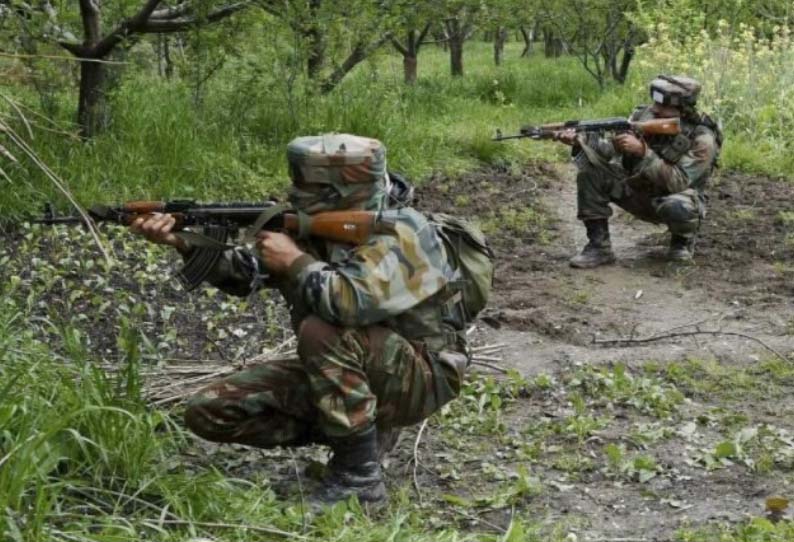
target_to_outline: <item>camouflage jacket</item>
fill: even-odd
[[[707,124],[690,122],[682,119],[682,133],[676,143],[682,143],[680,147],[675,144],[671,136],[646,137],[648,147],[643,157],[621,156],[615,151],[611,141],[595,134],[589,134],[584,139],[584,143],[606,162],[619,160],[629,177],[641,181],[633,183],[633,187],[644,186],[647,191],[659,195],[678,193],[691,188],[701,191],[705,188],[718,158],[720,146],[717,135]],[[654,119],[649,107],[639,106],[629,120],[640,121]],[[591,158],[594,153],[587,153]]]
[[[301,321],[309,314],[313,314],[334,325],[356,327],[378,324],[389,327],[409,340],[423,342],[432,352],[451,347],[462,353],[465,343],[447,285],[457,277],[450,265],[442,242],[429,222],[422,214],[409,207],[382,212],[382,219],[392,225],[390,233],[373,234],[365,245],[358,246],[344,245],[314,239],[298,243],[305,254],[293,264],[286,275],[266,281],[265,285],[279,290],[289,306],[293,327],[296,331]],[[254,276],[266,269],[258,256],[242,247],[225,252],[206,280],[229,294],[245,296],[258,286]]]

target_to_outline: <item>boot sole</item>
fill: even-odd
[[[617,258],[613,257],[596,263],[582,263],[570,261],[569,264],[570,267],[578,269],[589,269],[599,267],[601,266],[614,264]]]

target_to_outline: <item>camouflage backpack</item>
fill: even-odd
[[[462,296],[461,304],[464,312],[464,319],[467,323],[475,319],[477,315],[486,305],[492,288],[494,273],[494,253],[487,243],[484,235],[478,228],[468,221],[450,215],[439,213],[430,214],[430,218],[436,227],[437,232],[443,241],[452,265],[460,274],[460,281],[457,285]]]

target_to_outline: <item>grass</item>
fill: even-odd
[[[110,97],[111,124],[106,132],[87,144],[34,126],[33,148],[64,179],[81,202],[190,196],[203,199],[260,199],[284,188],[286,180],[284,145],[295,136],[328,131],[352,132],[383,139],[389,151],[390,166],[420,181],[435,170],[453,174],[485,164],[521,163],[533,158],[562,158],[566,153],[552,145],[527,142],[496,143],[490,140],[496,128],[512,133],[522,124],[585,117],[626,114],[642,96],[634,96],[628,88],[618,87],[603,95],[573,59],[518,58],[519,44],[510,44],[503,67],[493,67],[488,44],[474,42],[466,50],[467,75],[461,79],[448,76],[447,53],[429,46],[420,58],[420,78],[414,87],[403,86],[400,59],[384,53],[354,71],[335,92],[325,97],[315,96],[303,84],[287,89],[279,78],[262,71],[252,71],[248,60],[230,61],[207,85],[202,100],[197,102],[189,80],[162,79],[131,65]],[[38,211],[43,201],[52,200],[66,206],[47,180],[24,159],[19,166],[4,167],[12,180],[0,180],[9,190],[0,191],[0,210],[7,218]],[[75,88],[68,81],[46,97],[50,113],[63,131],[74,131]],[[17,83],[0,85],[1,92],[37,110],[39,98]],[[19,120],[13,125],[23,131]]]

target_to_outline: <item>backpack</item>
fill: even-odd
[[[457,285],[462,295],[462,306],[465,323],[473,321],[477,315],[486,305],[493,285],[494,269],[494,253],[488,245],[484,235],[475,225],[468,221],[449,215],[441,213],[434,213],[430,215],[431,222],[435,225],[436,231],[443,242],[452,266],[460,273],[460,280]]]

